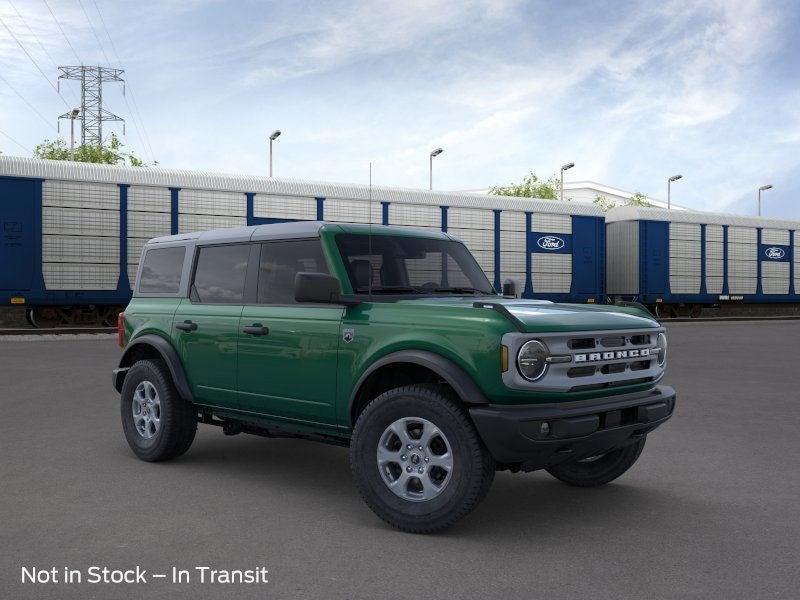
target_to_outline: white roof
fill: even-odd
[[[721,213],[715,213],[687,210],[675,211],[659,208],[651,208],[631,206],[612,208],[606,215],[606,223],[621,221],[648,220],[709,224],[716,225],[729,225],[747,227],[758,227],[774,229],[800,229],[800,221],[760,217],[752,217]]]
[[[136,185],[260,193],[273,195],[370,200],[370,188],[366,185],[287,179],[152,167],[129,167],[100,164],[47,160],[23,157],[0,156],[0,175],[46,179],[88,181],[106,183],[123,183]],[[451,206],[593,216],[602,216],[602,210],[597,206],[556,201],[463,193],[441,192],[379,186],[372,185],[373,201]]]

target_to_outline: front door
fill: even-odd
[[[300,421],[335,425],[335,395],[340,323],[343,313],[342,306],[299,304],[294,301],[294,279],[297,272],[328,272],[319,239],[265,242],[261,247],[258,285],[257,304],[245,305],[239,322],[238,367],[238,384],[241,409],[281,420]]]
[[[237,409],[236,372],[239,325],[244,299],[246,277],[251,244],[230,244],[224,245],[199,247],[189,297],[182,300],[175,314],[173,322],[175,339],[195,401],[199,404]]]

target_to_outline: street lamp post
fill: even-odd
[[[671,183],[678,180],[682,178],[682,174],[678,174],[668,178],[668,210],[671,209]]]
[[[269,136],[269,177],[272,178],[273,174],[273,143],[281,134],[281,130],[276,130]]]
[[[443,152],[443,148],[437,148],[430,152],[429,159],[429,189],[432,190],[432,166],[433,158],[439,155]]]
[[[564,185],[564,171],[572,168],[576,165],[571,162],[562,166],[560,170],[560,200],[563,201],[564,199],[564,195],[563,191]]]
[[[74,162],[74,139],[75,135],[74,128],[75,119],[77,118],[80,113],[80,109],[74,108],[69,113],[71,124],[71,129],[70,152],[70,160]]]
[[[774,187],[770,184],[769,184],[761,186],[758,190],[758,216],[761,216],[761,195],[762,191],[765,191]]]

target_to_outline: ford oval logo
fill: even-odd
[[[537,241],[537,245],[541,248],[545,250],[559,250],[565,246],[565,241],[557,236],[547,235],[540,237]]]
[[[765,249],[765,254],[767,258],[775,260],[779,260],[785,257],[785,250],[779,247],[770,247]]]

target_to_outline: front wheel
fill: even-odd
[[[357,488],[367,504],[381,519],[401,530],[414,533],[434,533],[448,528],[471,511],[487,494],[494,477],[495,465],[463,408],[434,386],[412,385],[391,390],[374,399],[359,416],[351,442],[350,459],[352,474]]]
[[[572,462],[560,464],[547,469],[548,473],[565,483],[569,485],[580,487],[597,487],[609,483],[620,476],[632,467],[642,453],[645,443],[646,437],[642,437],[640,440],[620,448],[612,450],[606,453]]]

